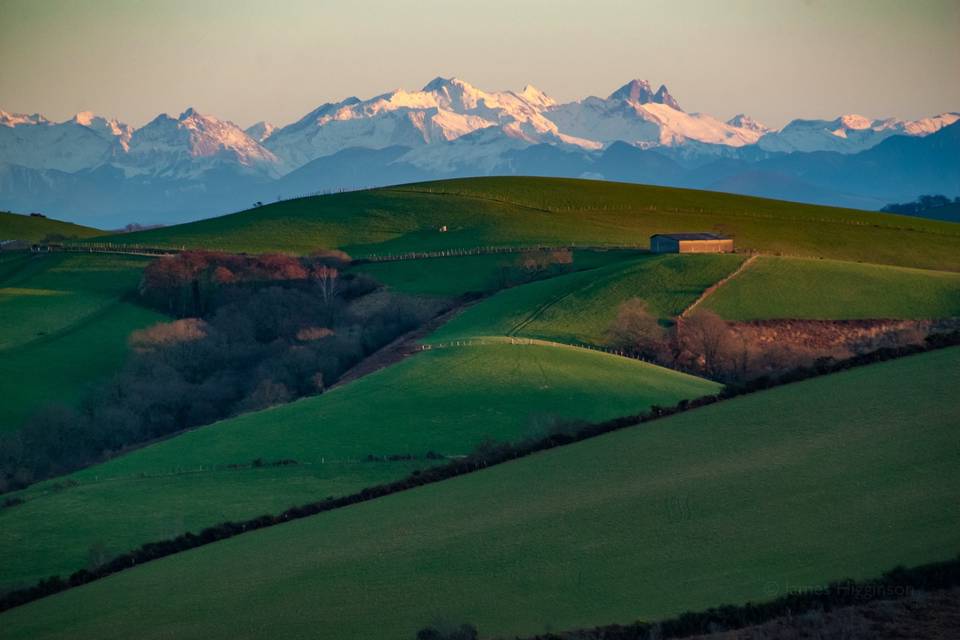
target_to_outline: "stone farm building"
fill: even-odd
[[[656,234],[650,237],[650,250],[655,253],[732,253],[734,249],[733,239],[708,232]]]

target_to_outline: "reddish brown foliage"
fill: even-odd
[[[141,351],[162,347],[166,347],[174,344],[202,339],[207,335],[207,325],[202,319],[188,318],[166,323],[159,323],[142,330],[134,331],[129,338],[129,342],[132,348]]]
[[[211,291],[222,285],[243,283],[304,281],[310,278],[320,283],[324,298],[328,300],[338,292],[339,272],[337,266],[350,260],[343,252],[321,252],[305,259],[282,254],[267,254],[259,256],[250,256],[207,251],[187,251],[175,256],[162,258],[153,262],[145,269],[140,289],[145,300],[167,312],[182,316],[203,315]]]

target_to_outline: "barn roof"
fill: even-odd
[[[654,234],[651,238],[658,237],[664,237],[679,241],[688,240],[718,240],[729,239],[728,237],[708,232],[682,232],[680,233]]]

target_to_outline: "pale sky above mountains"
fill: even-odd
[[[460,77],[486,90],[520,89],[529,82],[559,101],[608,94],[632,78],[648,79],[655,87],[664,82],[685,109],[727,118],[742,111],[774,127],[794,118],[832,118],[846,112],[874,117],[915,118],[960,108],[960,3],[955,0],[505,0],[281,0],[273,3],[259,0],[0,0],[0,109],[41,114],[59,120],[86,109],[140,126],[163,110],[176,115],[189,105],[245,126],[262,119],[286,125],[322,103],[354,95],[364,98],[399,87],[418,89],[437,75]]]

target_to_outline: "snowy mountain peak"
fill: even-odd
[[[905,132],[910,135],[927,135],[937,132],[942,128],[951,125],[960,120],[960,113],[954,112],[946,112],[935,116],[907,122],[903,123],[903,127]]]
[[[924,136],[960,120],[960,114],[948,113],[915,121],[906,121],[894,118],[872,120],[859,114],[847,114],[832,120],[793,120],[778,131],[770,131],[759,140],[759,147],[767,151],[788,152],[834,151],[842,153],[856,153],[875,146],[890,136],[899,135]]]
[[[125,153],[113,162],[129,176],[138,175],[185,178],[195,177],[215,166],[230,165],[251,173],[272,176],[278,175],[277,167],[279,163],[275,156],[233,123],[201,114],[191,107],[182,112],[176,119],[164,113],[143,127],[133,132]]]
[[[669,92],[666,86],[662,84],[657,91],[653,98],[653,102],[667,105],[677,110],[682,111],[682,110],[679,104]]]
[[[541,108],[545,108],[553,106],[557,104],[555,100],[551,98],[538,88],[530,84],[526,84],[523,88],[517,95],[529,103]]]
[[[534,87],[528,86],[522,91],[484,91],[458,78],[441,76],[430,81],[419,91],[397,90],[360,101],[355,99],[341,103],[324,105],[292,125],[279,129],[264,140],[264,145],[279,157],[287,167],[296,167],[351,146],[379,149],[400,145],[422,150],[416,153],[419,162],[441,164],[449,159],[448,155],[467,149],[488,154],[515,147],[518,142],[524,145],[544,143],[570,145],[591,149],[602,147],[598,142],[563,134],[546,113],[556,102]],[[462,146],[455,152],[445,146],[462,138]],[[485,136],[471,137],[482,130],[489,130]],[[490,144],[491,136],[496,137],[499,144]]]
[[[93,122],[96,117],[92,111],[82,111],[74,115],[73,120],[74,122],[83,126],[90,126]]]
[[[487,95],[469,83],[454,77],[450,78],[438,77],[426,85],[423,91],[418,94],[409,94],[402,91],[397,93],[412,97],[418,107],[422,105],[422,98],[424,94],[431,95],[436,102],[438,107],[460,112],[477,108],[479,104]]]
[[[677,110],[682,110],[679,104],[669,92],[665,85],[661,85],[655,93],[647,80],[634,79],[613,92],[608,98],[608,102],[613,101],[622,101],[632,105],[638,105],[654,103],[666,105]]]
[[[728,120],[727,124],[733,127],[747,130],[757,132],[762,134],[770,131],[769,127],[744,114],[741,113]]]
[[[124,152],[131,132],[131,128],[114,120],[108,120],[88,112],[82,112],[63,122],[55,123],[38,114],[29,115],[0,112],[0,149],[0,161],[12,163],[33,169],[52,169],[69,172],[92,168],[109,161],[115,154]]]
[[[829,151],[852,153],[868,149],[894,135],[925,136],[960,120],[960,113],[946,113],[912,122],[894,118],[874,120],[853,113],[826,120],[795,120],[776,132],[742,113],[725,122],[706,114],[684,112],[663,83],[655,91],[647,80],[632,79],[605,98],[593,96],[561,105],[530,83],[519,90],[486,91],[455,77],[437,76],[418,90],[399,89],[364,99],[353,97],[323,104],[293,123],[280,128],[260,121],[244,131],[231,122],[200,113],[192,106],[176,116],[161,114],[139,130],[84,110],[65,122],[52,123],[41,115],[0,112],[0,162],[40,170],[52,169],[72,173],[108,165],[121,169],[128,179],[197,181],[209,175],[237,174],[256,181],[286,174],[318,159],[350,149],[370,150],[405,149],[395,162],[433,172],[496,170],[510,154],[533,145],[550,145],[566,151],[594,152],[622,142],[644,149],[659,148],[674,158],[735,157],[735,148],[751,146],[762,152]]]
[[[73,118],[62,124],[72,124],[89,129],[111,144],[115,142],[126,151],[133,132],[133,128],[112,118],[107,118],[97,115],[90,111],[84,111],[76,113]]]
[[[851,130],[862,130],[871,128],[873,126],[873,122],[869,119],[859,114],[846,114],[837,119],[840,127]]]
[[[613,92],[608,98],[608,100],[623,100],[629,102],[641,104],[648,103],[653,101],[654,93],[651,88],[649,82],[645,80],[634,79]]]
[[[272,122],[260,121],[251,126],[245,130],[245,133],[253,139],[260,143],[262,143],[271,136],[277,128]]]
[[[441,76],[437,76],[423,87],[421,91],[425,93],[435,92],[466,84],[455,77],[445,78]]]
[[[4,126],[12,128],[21,125],[27,125],[50,124],[50,121],[39,113],[27,114],[13,113],[0,110],[0,126]]]

